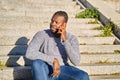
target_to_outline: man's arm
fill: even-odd
[[[64,46],[66,50],[68,56],[71,62],[75,65],[79,65],[80,61],[80,56],[79,47],[79,43],[76,37],[74,36],[73,35],[71,41],[69,41],[66,39],[65,43],[64,41]]]
[[[48,55],[39,51],[39,50],[42,45],[44,41],[44,36],[46,36],[42,33],[44,32],[39,32],[37,33],[36,33],[29,45],[27,49],[26,55],[25,56],[29,59],[33,60],[38,59],[40,59],[44,61],[52,64],[54,60],[54,56]]]
[[[75,65],[79,65],[80,61],[80,57],[79,48],[79,43],[76,37],[72,35],[71,39],[69,40],[67,40],[67,38],[66,33],[67,35],[66,30],[66,24],[64,21],[64,25],[62,25],[58,28],[62,30],[59,30],[62,32],[58,32],[61,34],[62,43],[63,42],[68,56],[71,62]]]
[[[54,58],[53,65],[54,70],[52,74],[50,74],[54,77],[55,76],[59,76],[60,72],[60,66],[59,62],[57,58]]]

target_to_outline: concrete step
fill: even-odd
[[[86,53],[116,53],[116,50],[120,50],[120,45],[80,45],[80,52],[85,54]],[[26,48],[27,50],[28,45],[12,45],[10,46],[0,46],[0,55],[14,55],[12,54],[17,55],[24,55],[26,52]]]
[[[53,15],[56,11],[61,11],[59,10],[66,11],[68,13],[69,17],[75,17],[76,13],[79,13],[77,12],[76,11],[71,9],[70,7],[70,9],[66,8],[55,8],[52,7],[48,9],[54,9],[54,12],[48,12],[50,11],[44,12],[41,11],[43,10],[39,11],[27,11],[26,9],[25,16],[29,16],[40,17],[44,17],[42,16],[48,17]],[[45,9],[45,8],[44,7],[44,9]],[[47,14],[47,15],[46,16],[46,14]]]
[[[115,53],[115,50],[120,50],[120,45],[80,45],[80,52],[83,53]]]
[[[68,22],[72,22],[77,24],[81,24],[91,22],[96,20],[93,18],[69,18]],[[100,23],[99,20],[98,23]]]
[[[17,23],[16,21],[16,23],[12,23],[12,24],[8,22],[7,24],[7,21],[5,25],[5,23],[1,23],[0,30],[1,31],[3,31],[10,30],[8,31],[13,30],[39,30],[43,29],[41,30],[46,29],[48,28],[49,30],[50,23],[35,23],[37,22],[33,23],[26,23],[28,22],[24,23],[26,22],[21,22]],[[91,30],[89,29],[93,30],[91,29],[96,28],[99,26],[101,25],[99,24],[83,24],[85,23],[81,24],[68,23],[67,26],[67,31],[73,31],[71,30],[75,31],[76,29],[81,30]]]
[[[15,36],[25,37],[30,36],[34,36],[36,32],[43,30],[43,28],[42,28],[38,30],[33,30],[35,31],[31,30],[33,31],[27,30],[3,30],[1,31],[0,29],[0,35],[1,37],[6,36],[12,36],[10,37]]]
[[[111,45],[115,43],[113,42],[116,42],[114,37],[78,37],[78,38],[80,45],[88,45],[86,44],[90,45],[93,44],[104,45],[102,44],[107,45]],[[31,40],[33,36],[28,36],[26,37],[22,36],[24,37],[16,36],[2,36],[4,37],[0,37],[0,43],[1,41],[0,45],[2,46],[2,45],[4,46],[7,45],[5,46],[9,45],[7,46],[12,45],[27,45]]]
[[[23,30],[28,29],[37,30],[35,29],[40,30],[41,28],[44,29],[45,27],[49,27],[50,23],[42,23],[36,22],[32,23],[31,21],[31,23],[25,22],[18,22],[14,23],[16,22],[9,23],[11,22],[6,23],[8,22],[4,23],[6,22],[2,23],[1,22],[0,30],[1,28],[0,32],[2,29],[3,31],[6,30],[12,29],[13,30],[17,30],[18,28],[18,30],[22,29],[20,30],[24,29]],[[88,24],[84,23],[80,24],[70,23],[68,21],[67,28],[68,31],[71,30],[69,31],[73,30],[73,31],[77,29],[77,30],[81,30],[88,29],[86,30],[90,29],[93,29],[98,27],[102,25],[98,24]]]
[[[15,79],[25,79],[23,80],[27,79],[27,80],[32,77],[31,69],[32,68],[28,66],[26,67],[11,67],[1,68],[0,70],[1,76],[0,74],[0,79],[4,80],[8,80],[9,77],[9,80],[13,80],[13,76]],[[97,74],[100,75],[104,75],[102,74],[107,75],[105,74],[110,75],[112,75],[116,73],[119,73],[120,71],[120,65],[118,64],[113,64],[107,65],[109,64],[105,65],[107,64],[103,65],[97,65],[93,64],[92,66],[92,64],[86,65],[82,65],[84,64],[80,65],[80,67],[77,67],[88,72],[90,76],[91,75]],[[108,79],[104,77],[104,79],[100,77],[98,79],[99,80],[103,79],[101,80]],[[118,75],[115,79],[120,79],[119,78],[119,77]],[[92,80],[93,80],[97,79],[94,77],[94,79],[92,76]],[[112,79],[113,79],[115,78],[110,77],[112,78],[108,77],[110,78],[107,80]]]
[[[7,16],[11,15],[18,16],[25,16],[25,11],[1,11],[0,14],[0,16]]]
[[[32,61],[30,60],[25,57],[23,56],[25,55],[11,55],[7,56],[0,56],[0,61],[1,65],[0,66],[14,67],[17,66],[27,66],[25,65],[30,66]]]
[[[28,46],[26,45],[14,45],[12,46],[0,46],[0,55],[24,55],[26,52]]]
[[[45,0],[38,0],[40,1],[34,0],[26,0],[29,2],[44,2],[49,3],[49,0],[43,1]],[[70,2],[75,0],[65,0],[67,1],[61,0],[56,0],[58,1],[54,0],[50,0],[53,2],[51,3],[56,2],[62,2],[60,1],[66,2]]]
[[[41,17],[40,19],[39,17],[28,17],[28,16],[2,16],[0,17],[0,24],[2,25],[0,27],[2,27],[5,23],[10,25],[11,24],[12,25],[12,24],[16,24],[17,23],[18,24],[18,23],[22,23],[23,24],[23,23],[41,23],[42,24],[42,23],[47,23],[47,24],[50,23],[52,15],[51,17],[49,16],[49,17]],[[72,23],[72,24],[83,24],[86,23],[87,24],[88,22],[90,22],[90,21],[94,21],[95,19],[85,18],[85,19],[83,19],[81,18],[81,19],[78,19],[78,18],[69,18],[69,20],[68,20],[68,24]],[[2,24],[3,24],[3,25]],[[20,25],[20,24],[19,25]]]
[[[88,72],[89,75],[112,75],[119,74],[120,72],[120,64],[118,63],[115,63],[111,64],[82,64],[79,66],[78,67],[78,68],[83,70],[87,72]]]
[[[90,80],[120,80],[120,76],[118,75],[112,75],[114,76],[110,75],[104,75],[102,76],[90,76]]]
[[[72,5],[58,6],[54,6],[42,5],[38,6],[40,7],[35,7],[30,6],[27,8],[25,7],[21,8],[17,8],[17,7],[13,9],[15,10],[5,10],[7,11],[1,10],[1,11],[0,15],[3,16],[15,15],[16,16],[36,16],[41,17],[43,15],[47,17],[48,16],[59,10],[66,11],[67,12],[69,16],[74,15],[79,12],[84,10],[81,10],[79,6],[74,5],[70,6]],[[48,13],[47,14],[47,15],[44,14]],[[36,4],[34,5],[36,6]]]
[[[29,36],[33,36],[36,32],[46,29],[50,28],[48,27],[49,28],[45,27],[40,27],[39,31],[38,29],[31,30],[25,29],[27,30],[20,29],[22,30],[18,29],[20,30],[13,30],[15,31],[11,30],[0,30],[0,35],[1,37],[6,36],[22,36],[20,37],[25,36],[25,37]],[[97,30],[80,30],[76,29],[73,31],[74,30],[69,30],[67,31],[79,37],[82,36],[82,37],[85,36],[95,36],[103,34],[103,33],[100,29],[99,31]],[[39,25],[35,25],[38,26],[39,28]]]
[[[72,31],[73,29],[73,31],[80,30],[88,30],[96,28],[102,26],[99,24],[83,24],[85,23],[81,24],[73,24],[69,23],[67,29],[68,31]]]
[[[73,6],[68,5],[64,6],[55,6],[51,5],[53,6],[46,6],[48,5],[44,6],[46,5],[40,7],[36,7],[24,8],[26,9],[22,8],[24,9],[14,10],[17,11],[22,11],[20,12],[24,11],[26,13],[32,12],[32,13],[36,12],[37,13],[53,13],[60,10],[63,11],[65,11],[69,14],[74,14],[82,11],[85,9],[80,9],[80,6],[72,5]]]
[[[27,45],[29,42],[31,38],[32,40],[32,36],[30,37],[26,37],[22,36],[24,37],[16,36],[2,36],[4,37],[0,37],[0,43],[1,41],[0,45],[3,46],[17,45]]]
[[[27,80],[32,80],[32,78],[31,67],[23,67],[17,66],[19,67],[10,67],[0,68],[0,72],[1,76],[0,74],[0,80],[9,80],[7,79],[12,80],[16,80],[14,79],[18,80],[16,79]]]
[[[35,3],[44,4],[65,4],[72,3],[74,1],[72,0],[65,0],[67,1],[61,0],[56,0],[58,1],[54,0],[49,0],[51,1],[47,0],[46,1],[42,0],[38,0],[40,1],[34,0],[30,0],[28,1],[24,1],[27,3],[33,3],[37,4]]]
[[[80,63],[89,64],[87,63],[94,64],[102,64],[100,65],[105,64],[107,64],[120,63],[120,58],[119,60],[120,54],[111,53],[105,54],[106,53],[100,54],[94,53],[96,54],[81,54],[81,58]]]
[[[72,5],[76,5],[76,2],[71,0],[67,1],[47,1],[49,2],[45,1],[39,1],[41,2],[37,1],[31,1],[33,2],[29,1],[25,1],[24,4],[29,5],[38,5],[38,6],[43,5],[47,5],[51,6],[49,5],[59,6]],[[68,3],[69,3],[69,4],[68,5]]]
[[[56,0],[50,0],[50,1],[49,0],[39,0],[38,2],[37,0],[26,0],[26,1],[19,1],[19,2],[15,1],[15,2],[17,2],[17,3],[23,3],[23,4],[26,4],[26,3],[33,3],[33,4],[39,3],[39,4],[46,4],[46,5],[52,4],[55,5],[55,2],[56,4],[67,4],[68,3],[76,2],[72,0],[66,0],[66,1],[63,1],[63,0],[57,0],[57,1]],[[14,1],[13,2],[14,2]]]
[[[113,37],[78,37],[79,43],[82,45],[88,45],[92,44],[97,45],[110,45],[114,44],[115,40],[115,38]]]
[[[118,58],[120,58],[120,54],[113,54],[115,53],[111,54],[99,54],[95,53],[97,54],[81,54],[81,57],[80,64],[102,64],[100,65],[105,64],[107,64],[120,63],[120,59]],[[7,56],[0,56],[0,62],[2,65],[2,66],[6,65],[7,66],[16,66],[21,65],[19,66],[30,65],[31,63],[31,61],[30,60],[25,58],[24,55],[11,55]]]
[[[1,17],[2,15],[5,16],[11,16],[9,15],[13,16],[11,15],[16,16],[26,16],[39,17],[44,17],[42,16],[48,17],[53,15],[56,11],[63,10],[67,12],[70,18],[71,17],[75,17],[76,13],[81,12],[76,10],[75,12],[75,10],[71,10],[64,8],[65,9],[59,8],[57,8],[53,10],[51,10],[52,8],[50,10],[50,7],[48,11],[44,11],[41,7],[39,11],[39,9],[35,10],[34,9],[30,10],[32,9],[28,10],[16,11],[9,11],[3,12],[5,11],[1,12],[0,13]],[[47,12],[47,16],[46,14]],[[45,9],[45,8],[44,7],[44,9]]]
[[[11,17],[13,18],[9,17],[2,17],[1,19],[0,17],[0,22],[1,26],[0,24],[0,29],[26,29],[30,28],[28,29],[32,28],[33,29],[37,27],[38,28],[42,27],[49,26],[50,22],[50,19],[44,18],[42,21],[40,18],[28,17]],[[82,19],[69,18],[69,20],[67,26],[70,27],[68,26],[75,28],[72,26],[80,27],[80,29],[91,29],[97,27],[101,26],[99,25],[101,24],[86,24],[90,21],[95,19],[84,19],[86,20]]]
[[[14,1],[7,1],[7,0],[1,1],[1,7],[6,9],[10,9],[10,8],[23,8],[23,7],[27,7],[27,5],[31,5],[32,6],[32,5],[40,6],[42,4],[42,5],[56,5],[56,6],[62,5],[62,6],[67,4],[67,5],[72,5],[76,3],[72,1],[42,1],[40,0],[40,1],[32,1],[32,2],[31,1],[18,1],[18,0],[15,1],[15,0]],[[70,3],[68,4],[68,3]],[[7,6],[6,6],[7,5]]]
[[[54,3],[48,3],[50,4],[46,3],[48,4],[42,4],[38,2],[36,4],[35,2],[31,3],[26,3],[24,7],[31,8],[44,8],[48,7],[46,8],[50,7],[51,8],[52,7],[57,8],[61,8],[65,7],[63,8],[69,7],[67,8],[71,7],[70,8],[77,7],[81,8],[80,7],[78,4],[77,6],[75,2],[63,3],[62,2],[62,1],[59,2],[57,2],[53,4]]]
[[[69,30],[69,32],[77,36],[78,37],[96,37],[104,33],[103,32],[102,30],[80,30],[76,29],[73,31],[74,30]]]
[[[26,22],[24,21],[28,22],[30,21],[37,22],[41,22],[39,23],[44,22],[44,20],[46,20],[50,21],[50,19],[49,19],[45,17],[44,17],[41,19],[37,17],[33,17],[23,16],[0,16],[0,22],[2,23],[6,22],[10,23],[14,23],[18,22],[16,23],[21,22]],[[50,18],[53,16],[49,17]]]

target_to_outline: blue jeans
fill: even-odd
[[[34,80],[89,80],[89,77],[87,73],[79,69],[72,66],[61,66],[61,72],[59,76],[57,77],[52,77],[51,75],[53,72],[53,67],[46,63],[41,60],[37,59],[38,60],[34,60],[32,64],[32,68],[33,76]]]

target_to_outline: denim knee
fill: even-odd
[[[79,80],[89,80],[89,76],[88,73],[83,71],[81,76],[81,74],[79,75],[83,78]]]
[[[37,59],[35,60],[33,60],[32,65],[32,67],[38,67],[38,66],[42,68],[43,66],[44,68],[45,62],[41,61],[43,60]]]

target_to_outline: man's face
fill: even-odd
[[[52,33],[57,34],[57,30],[59,29],[64,22],[64,17],[62,16],[56,15],[51,19],[50,28]]]

